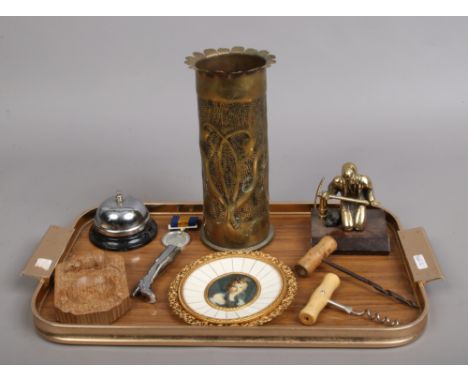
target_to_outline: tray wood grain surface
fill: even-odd
[[[400,228],[396,218],[386,211],[387,224],[392,250],[388,256],[350,255],[331,255],[332,260],[382,284],[386,287],[418,302],[421,308],[413,309],[376,293],[373,289],[323,264],[309,278],[298,278],[298,294],[288,310],[265,326],[253,327],[195,327],[186,324],[173,314],[168,305],[167,294],[170,283],[182,268],[196,259],[213,252],[199,241],[199,231],[189,232],[193,240],[155,282],[154,288],[159,301],[154,305],[132,298],[132,307],[129,312],[111,325],[85,325],[63,324],[56,322],[53,301],[53,283],[40,282],[33,297],[32,307],[35,324],[39,333],[50,341],[77,344],[139,345],[224,346],[326,347],[389,347],[403,345],[416,339],[425,329],[428,310],[427,300],[423,283],[413,283],[410,279],[405,258],[397,233]],[[274,240],[261,250],[278,258],[291,267],[310,249],[310,210],[314,205],[305,203],[301,204],[271,204],[271,221],[275,230]],[[401,327],[391,328],[326,307],[320,315],[316,325],[308,327],[302,325],[297,317],[299,312],[327,272],[336,272],[343,281],[333,296],[336,301],[361,309],[367,308],[400,321]],[[167,226],[173,214],[201,215],[201,204],[165,204],[147,203],[148,208],[159,227],[158,236],[154,241],[142,248],[122,253],[124,257],[129,287],[133,287],[146,272],[154,260],[164,248],[160,240],[167,231]],[[95,211],[90,210],[75,221],[75,229],[62,259],[80,255],[96,250],[87,237]]]

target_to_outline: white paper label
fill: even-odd
[[[36,260],[35,267],[37,267],[43,269],[46,271],[48,271],[53,262],[52,260],[43,258],[39,258]]]
[[[414,255],[413,258],[418,269],[420,270],[427,269],[428,267],[427,263],[423,255],[421,254],[416,254],[418,255]]]

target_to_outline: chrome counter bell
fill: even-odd
[[[114,251],[124,251],[140,247],[145,245],[155,238],[157,231],[157,226],[154,220],[151,218],[148,210],[144,204],[131,196],[118,193],[116,195],[105,200],[96,211],[93,228],[91,228],[89,236],[92,243],[101,248]]]

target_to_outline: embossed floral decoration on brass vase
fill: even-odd
[[[201,236],[204,243],[217,250],[240,249],[258,249],[267,244],[273,237],[273,229],[270,223],[269,212],[267,126],[266,103],[266,70],[276,59],[269,52],[235,47],[231,49],[208,49],[201,53],[196,52],[186,58],[186,63],[195,70],[198,100],[204,203],[204,220]]]

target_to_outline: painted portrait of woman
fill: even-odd
[[[256,297],[258,289],[256,282],[251,278],[245,275],[239,274],[230,274],[216,280],[208,287],[208,298],[210,302],[218,307],[227,308],[233,308],[240,307],[252,301]]]

